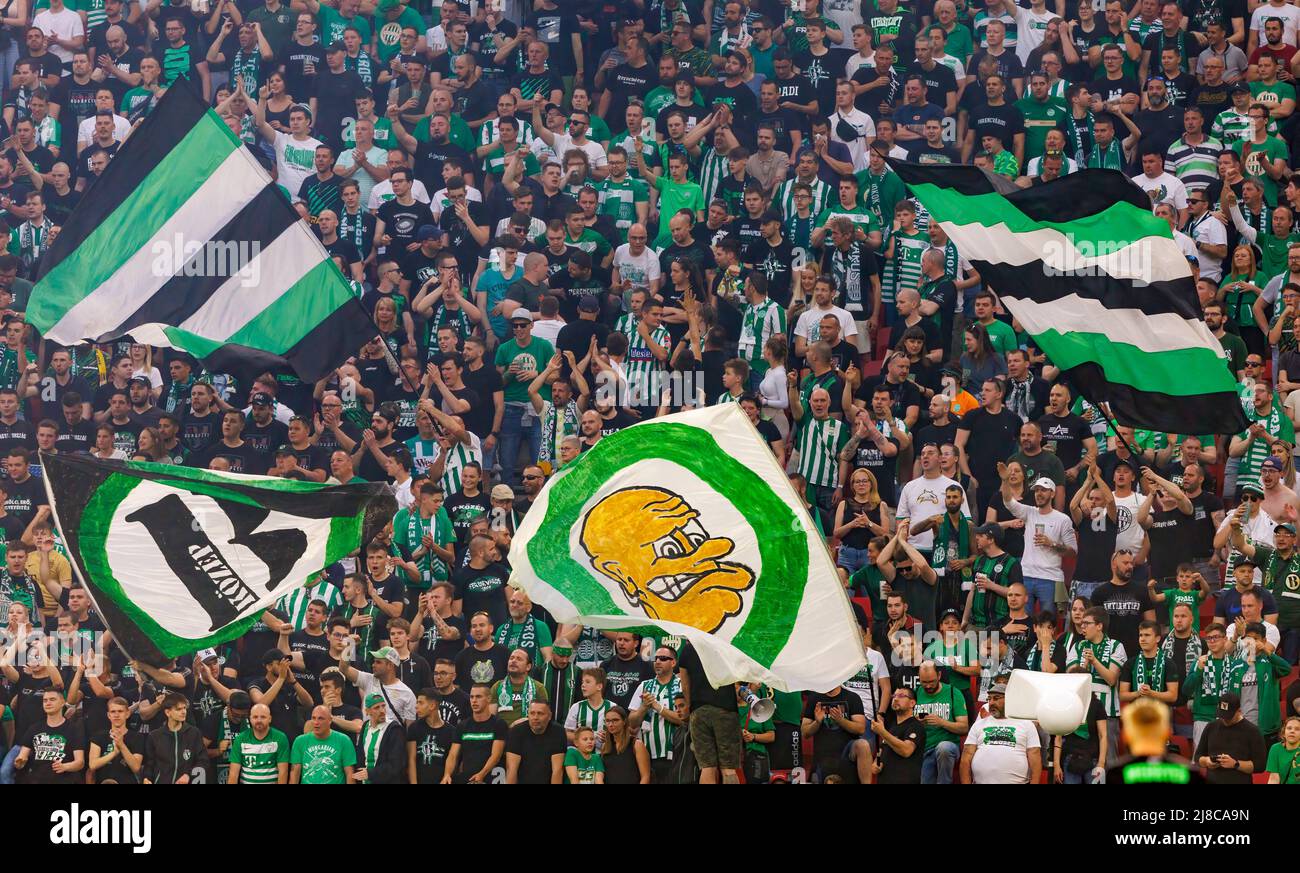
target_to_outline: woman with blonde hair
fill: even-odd
[[[891,536],[889,507],[881,500],[876,479],[873,473],[867,468],[857,468],[850,473],[847,492],[835,508],[833,535],[840,543],[836,566],[845,568],[850,576],[867,563],[867,544],[875,536]]]
[[[132,343],[130,347],[129,356],[131,360],[132,375],[143,374],[149,378],[151,399],[153,403],[157,401],[162,389],[162,380],[160,372],[152,363],[152,348],[146,344]]]

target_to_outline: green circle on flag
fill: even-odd
[[[560,591],[583,615],[635,615],[635,607],[617,604],[603,584],[564,584],[563,580],[595,580],[591,566],[574,559],[568,533],[584,524],[584,510],[591,499],[609,481],[638,462],[661,459],[684,468],[732,505],[755,533],[762,569],[752,589],[750,613],[729,643],[763,665],[768,667],[785,646],[795,625],[810,565],[806,525],[765,479],[727,453],[706,429],[668,422],[636,426],[605,438],[599,446],[550,486],[545,516],[540,529],[564,534],[533,537],[527,547],[528,558],[538,578]],[[662,483],[648,482],[635,484],[657,489]]]

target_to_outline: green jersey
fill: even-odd
[[[290,763],[290,742],[282,731],[272,727],[264,738],[257,738],[250,726],[235,737],[230,748],[230,762],[240,766],[239,784],[275,784],[278,780],[278,765]]]
[[[1289,748],[1282,742],[1278,742],[1270,748],[1267,759],[1266,772],[1279,774],[1281,784],[1300,784],[1300,747]]]
[[[1293,424],[1275,402],[1264,415],[1259,415],[1252,404],[1244,411],[1249,422],[1262,424],[1268,434],[1277,439],[1281,439],[1291,445],[1295,445],[1295,434]],[[1238,471],[1238,482],[1250,482],[1258,480],[1260,467],[1264,459],[1269,456],[1269,447],[1264,439],[1252,439],[1246,450],[1246,454],[1241,458]],[[1250,435],[1250,430],[1239,433],[1238,438],[1244,439]]]
[[[494,177],[499,181],[503,177],[507,164],[507,156],[502,146],[497,146],[486,154],[483,163],[483,170]],[[532,176],[540,173],[540,165],[536,157],[525,147],[521,145],[517,149],[524,154],[524,176]]]
[[[335,8],[320,2],[317,13],[317,21],[321,45],[327,45],[337,42],[341,43],[344,38],[344,31],[349,27],[354,27],[359,31],[362,44],[368,44],[371,40],[371,25],[369,20],[360,14],[349,18],[342,15]]]
[[[1210,721],[1215,720],[1220,697],[1239,686],[1241,678],[1247,668],[1246,663],[1229,654],[1217,659],[1207,653],[1204,666],[1197,664],[1186,677],[1186,688],[1194,721]]]
[[[373,15],[373,26],[376,36],[376,49],[381,66],[388,67],[390,61],[400,50],[400,36],[403,28],[409,26],[414,27],[421,35],[427,30],[419,13],[407,6],[400,6],[400,13],[396,19],[390,21],[385,16]],[[364,41],[368,41],[368,37]]]
[[[909,233],[901,230],[892,234],[890,244],[886,256],[886,266],[881,284],[881,303],[893,303],[897,298],[897,293],[904,289],[917,290],[922,282],[921,256],[931,247],[929,235],[916,229]]]
[[[1193,618],[1192,627],[1193,633],[1199,634],[1199,606],[1204,598],[1202,591],[1198,588],[1187,591],[1174,587],[1162,591],[1168,610],[1169,618],[1168,623],[1172,628],[1174,610],[1179,604],[1188,606]]]
[[[1025,138],[1024,155],[1026,161],[1042,156],[1046,150],[1045,142],[1047,134],[1053,130],[1063,130],[1065,118],[1070,111],[1062,100],[1050,97],[1046,100],[1040,101],[1028,95],[1014,103],[1024,117]]]
[[[829,417],[818,420],[809,411],[798,425],[797,444],[799,452],[799,473],[803,475],[809,486],[837,488],[839,484],[839,454],[849,440],[849,428],[841,420]]]
[[[946,721],[953,721],[962,716],[967,716],[968,712],[964,695],[946,683],[941,683],[933,694],[927,692],[919,683],[915,690],[916,702],[913,714],[918,717],[928,714],[932,714]],[[961,735],[949,731],[943,727],[927,725],[925,751],[928,752],[944,741],[960,743]]]
[[[786,333],[786,318],[784,309],[769,298],[764,298],[760,303],[743,305],[742,318],[738,349],[738,355],[750,364],[751,371],[760,377],[766,374],[770,366],[763,356],[763,347],[772,336]]]
[[[1287,558],[1282,557],[1273,546],[1255,544],[1255,561],[1262,570],[1262,585],[1273,594],[1278,608],[1278,626],[1280,630],[1300,628],[1300,552],[1295,551]]]
[[[697,214],[703,211],[707,205],[700,185],[690,181],[678,183],[669,178],[665,173],[655,178],[654,184],[660,195],[660,216],[658,234],[653,244],[655,249],[662,249],[671,244],[671,235],[669,229],[669,220],[681,209],[688,209]]]
[[[517,341],[512,339],[499,346],[495,355],[495,366],[503,369],[504,395],[504,402],[529,403],[528,383],[514,374],[530,372],[541,373],[555,354],[553,346],[547,340],[532,336],[527,346],[521,347]],[[549,386],[543,385],[539,392],[544,400],[549,400],[550,396]]]
[[[576,784],[596,784],[596,774],[604,772],[603,757],[598,753],[594,752],[589,756],[583,754],[575,747],[569,747],[566,752],[564,762],[566,769],[571,766],[576,767]],[[566,782],[570,781],[566,774]]]
[[[628,231],[631,225],[639,221],[637,208],[638,204],[648,203],[648,185],[643,181],[627,175],[620,181],[615,181],[611,178],[607,178],[596,185],[599,197],[598,214],[610,215],[618,231],[621,240],[626,241]]]
[[[1268,173],[1264,161],[1274,165],[1278,160],[1289,161],[1289,149],[1279,137],[1269,134],[1261,144],[1243,139],[1233,143],[1232,150],[1243,159],[1243,173],[1247,178],[1259,181],[1264,190],[1264,199],[1271,207],[1278,203],[1278,186]]]
[[[1005,587],[1014,582],[1023,581],[1023,574],[1019,559],[1012,555],[1004,552],[996,556],[978,555],[972,568],[974,577],[981,575],[987,576],[994,584]],[[1006,598],[991,591],[981,591],[977,589],[972,592],[970,624],[973,628],[984,628],[997,625],[1009,614],[1009,608]]]
[[[811,190],[812,198],[809,208],[811,213],[814,217],[820,215],[829,204],[834,196],[830,186],[815,176],[812,182],[808,183]],[[797,210],[793,200],[793,186],[800,180],[792,178],[781,183],[777,188],[773,203],[787,219],[797,214]]]
[[[310,731],[296,738],[293,742],[289,759],[291,766],[301,766],[300,784],[343,784],[346,780],[344,768],[356,765],[356,755],[353,743],[345,734],[332,729],[327,738],[321,739]]]
[[[994,318],[991,322],[985,325],[992,345],[995,351],[1004,357],[1008,352],[1019,348],[1017,337],[1012,327],[1007,323]]]

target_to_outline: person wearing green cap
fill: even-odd
[[[357,739],[357,756],[360,767],[354,771],[355,780],[367,784],[401,784],[406,782],[406,747],[404,726],[394,720],[388,718],[385,697],[380,693],[371,693],[366,695],[364,702],[368,718]]]

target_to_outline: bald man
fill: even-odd
[[[259,703],[251,708],[247,727],[233,739],[229,752],[230,762],[228,784],[287,784],[289,779],[290,745],[288,737],[281,731],[273,727],[271,712],[267,705]]]
[[[501,304],[501,313],[508,321],[516,309],[522,308],[530,312],[539,311],[541,297],[549,292],[547,281],[549,270],[549,263],[545,255],[539,252],[531,252],[523,260],[523,275],[509,285],[506,298]]]

